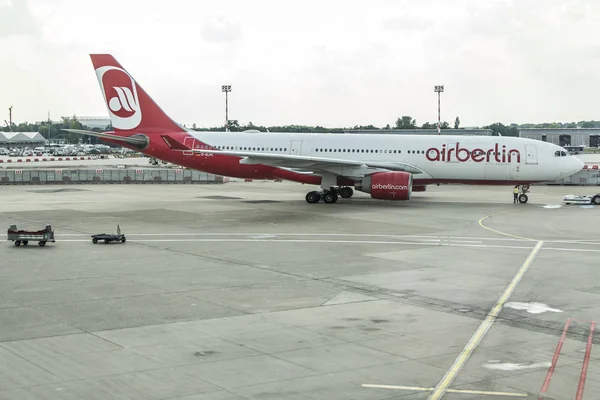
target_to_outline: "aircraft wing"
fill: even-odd
[[[207,154],[217,154],[241,157],[240,164],[256,164],[269,165],[279,167],[306,169],[310,168],[315,169],[320,169],[333,166],[344,167],[362,167],[386,169],[392,171],[403,171],[415,174],[423,173],[422,170],[410,164],[401,162],[365,162],[356,160],[325,157],[305,156],[285,154],[267,153],[246,151],[213,150],[199,149],[190,149],[190,151]]]

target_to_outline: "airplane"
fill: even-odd
[[[148,156],[188,168],[226,177],[263,180],[287,180],[321,187],[306,193],[306,203],[337,203],[338,197],[351,198],[355,190],[370,194],[373,199],[399,201],[411,200],[413,192],[425,191],[428,184],[508,185],[521,187],[520,202],[526,203],[529,185],[564,178],[582,170],[584,163],[555,144],[525,138],[496,136],[355,134],[286,133],[249,131],[239,132],[203,132],[186,129],[168,116],[111,54],[90,54],[91,59],[110,117],[113,130],[103,133],[73,129],[62,130],[101,138],[105,141],[138,151]]]

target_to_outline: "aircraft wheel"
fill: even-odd
[[[324,194],[323,199],[325,203],[330,204],[335,203],[338,199],[338,197],[336,193],[330,192],[328,192]]]
[[[527,203],[528,199],[528,196],[524,194],[520,194],[522,195],[519,195],[518,199],[520,203]]]
[[[95,245],[98,241],[98,239],[97,238],[93,238],[92,241]]]
[[[308,193],[307,192],[306,199],[307,203],[313,204],[319,202],[321,197],[319,193],[315,191],[313,191]]]
[[[353,193],[353,189],[349,187],[344,187],[339,190],[339,193],[342,198],[348,198],[352,197]]]
[[[593,197],[592,202],[592,203],[596,205],[600,205],[600,195],[597,195]]]

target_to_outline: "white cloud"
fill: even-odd
[[[331,126],[352,126],[356,124],[391,125],[400,115],[412,115],[420,123],[437,119],[437,99],[432,86],[443,83],[442,118],[450,122],[459,115],[463,126],[500,122],[574,121],[597,118],[596,93],[600,87],[598,72],[600,49],[596,39],[600,4],[592,0],[485,0],[433,0],[318,1],[235,0],[215,1],[174,0],[170,1],[105,0],[98,2],[75,0],[0,0],[0,76],[7,77],[0,92],[0,110],[12,105],[15,119],[33,121],[63,115],[106,115],[106,111],[89,59],[89,53],[102,52],[112,53],[171,116],[184,123],[210,126],[224,123],[224,99],[219,86],[232,83],[229,118],[269,125],[292,123]]]

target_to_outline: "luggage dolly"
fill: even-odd
[[[51,225],[46,225],[43,230],[35,231],[19,230],[16,225],[11,225],[7,232],[7,240],[14,241],[15,246],[19,247],[22,243],[26,247],[30,241],[38,241],[38,246],[43,247],[48,242],[55,242],[54,236],[54,232]]]
[[[123,243],[127,242],[126,241],[126,238],[124,234],[121,234],[120,226],[118,224],[117,227],[117,234],[107,234],[105,233],[92,235],[92,241],[95,245],[99,240],[103,240],[105,244],[108,244],[113,241],[119,241]]]

